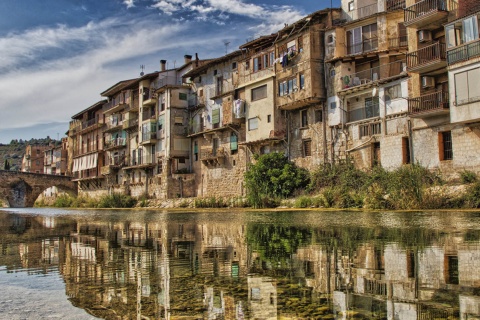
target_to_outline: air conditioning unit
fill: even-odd
[[[423,76],[422,79],[422,88],[430,88],[435,86],[435,81],[434,77],[428,76]]]
[[[420,30],[418,33],[418,38],[419,42],[424,43],[422,42],[427,42],[432,40],[432,36],[431,31],[427,30]]]

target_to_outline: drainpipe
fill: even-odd
[[[327,101],[323,102],[322,108],[323,124],[322,123],[323,129],[323,158],[324,164],[326,164],[328,160],[327,140],[327,131],[326,133],[327,127],[327,107],[326,109]]]
[[[414,158],[413,140],[413,134],[411,120],[408,120],[408,131],[409,143],[410,159],[410,163],[415,163]]]
[[[289,161],[291,160],[290,147],[290,114],[287,109],[286,111],[285,109],[285,117],[287,133],[287,157]]]

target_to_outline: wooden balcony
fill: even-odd
[[[388,39],[388,47],[390,50],[395,49],[404,48],[408,48],[408,36],[406,35],[403,36],[391,38]]]
[[[226,154],[223,148],[217,148],[219,149],[215,150],[212,148],[202,148],[201,151],[200,156],[200,160],[206,165],[220,165],[224,163],[224,161]]]
[[[410,72],[423,73],[430,72],[437,69],[443,68],[447,66],[446,57],[446,44],[437,42],[431,45],[422,48],[416,51],[406,54],[407,62],[407,70]]]
[[[480,38],[474,42],[469,43],[461,46],[450,49],[447,53],[447,62],[449,66],[453,64],[470,60],[470,59],[480,57]]]
[[[410,27],[415,27],[418,29],[430,25],[440,26],[447,21],[448,15],[448,8],[452,7],[452,0],[423,0],[412,5],[404,9],[404,22],[405,26]]]
[[[440,115],[449,114],[449,96],[448,92],[440,91],[433,93],[427,94],[419,97],[413,98],[408,98],[408,112],[410,117],[417,118],[422,118],[435,116]]]

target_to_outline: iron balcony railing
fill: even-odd
[[[158,136],[157,133],[158,132],[145,132],[143,133],[142,134],[142,141],[156,140]]]
[[[408,7],[404,9],[404,20],[406,24],[417,18],[421,17],[426,14],[431,12],[438,11],[448,11],[448,8],[451,3],[451,0],[425,0],[418,2],[413,5]]]
[[[106,165],[116,167],[120,167],[125,165],[125,155],[120,155],[122,156],[115,156],[107,158],[107,162]]]
[[[92,118],[94,119],[90,119],[86,121],[82,122],[82,130],[83,130],[90,127],[95,125],[96,124],[101,124],[99,120],[99,118]]]
[[[417,114],[427,112],[438,111],[450,108],[449,107],[449,96],[448,92],[441,91],[437,92],[424,95],[414,98],[408,98],[408,109],[410,114]]]
[[[124,138],[115,138],[110,140],[109,140],[105,142],[105,148],[109,148],[120,147],[126,146],[126,139]]]
[[[451,49],[447,53],[447,61],[448,65],[468,60],[472,58],[479,57],[480,55],[480,40],[476,40],[476,41],[471,43],[465,44],[459,47]]]
[[[361,42],[347,45],[347,54],[349,55],[362,54],[362,53],[374,51],[378,49],[378,38],[374,38],[372,39],[368,39],[364,40]]]
[[[343,84],[343,89],[346,89],[362,85],[381,80],[383,80],[395,77],[402,75],[406,75],[406,61],[400,60],[388,64],[382,65],[352,74],[352,75],[343,77],[341,80]]]
[[[156,164],[156,158],[155,154],[149,154],[151,155],[147,155],[137,156],[129,161],[128,165],[131,166],[149,165],[153,165]]]
[[[109,119],[108,118],[107,125],[107,130],[111,130],[119,127],[123,125],[123,119],[120,117],[113,117]]]
[[[347,12],[347,15],[353,20],[357,19],[361,19],[372,15],[378,13],[378,5],[379,4],[376,3],[369,5],[358,8],[351,11]]]
[[[123,92],[115,97],[109,101],[103,106],[103,110],[104,112],[121,105],[127,104],[129,101],[130,96],[130,92],[128,90],[127,92]]]
[[[430,64],[435,61],[442,60],[446,60],[446,44],[437,42],[431,45],[422,48],[416,51],[409,53],[408,52],[406,56],[407,60],[407,68],[409,69],[418,67],[425,64]]]
[[[200,158],[202,160],[210,160],[224,157],[225,155],[225,151],[223,148],[219,148],[215,149],[211,147],[209,148],[203,148],[201,149]]]
[[[146,109],[148,110],[142,112],[142,121],[144,121],[150,119],[155,119],[156,114],[155,113],[155,108],[151,107],[153,108]]]
[[[403,9],[406,7],[406,1],[404,0],[387,0],[386,3],[386,5],[387,11],[391,11]]]
[[[379,103],[371,103],[371,104],[362,108],[353,110],[348,112],[348,122],[353,122],[371,118],[378,117],[379,117],[380,113],[380,110]]]
[[[182,80],[176,77],[172,76],[165,76],[167,77],[162,77],[154,81],[154,85],[155,89],[158,89],[168,85],[180,85],[182,84]]]
[[[132,128],[138,126],[139,120],[138,118],[135,118],[133,119],[124,120],[123,123],[123,129],[127,129]]]

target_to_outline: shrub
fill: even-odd
[[[303,188],[308,184],[309,178],[308,173],[305,169],[299,168],[293,163],[289,161],[283,154],[277,153],[269,153],[271,154],[257,155],[253,156],[256,161],[254,164],[250,164],[245,174],[245,180],[247,191],[247,198],[250,205],[256,208],[261,208],[274,206],[279,204],[281,198],[285,198],[293,194],[295,190]]]
[[[118,193],[112,193],[114,194],[104,196],[99,200],[98,204],[98,208],[131,208],[135,206],[136,202],[132,197]]]
[[[468,184],[473,183],[477,181],[477,176],[474,172],[466,170],[465,170],[460,173],[460,178],[462,183],[464,184]]]
[[[60,194],[56,199],[53,205],[55,207],[64,207],[62,208],[68,207],[72,207],[74,203],[74,199],[76,199],[72,197],[67,194]]]
[[[468,187],[465,197],[465,206],[469,208],[480,208],[480,181],[478,181]]]

